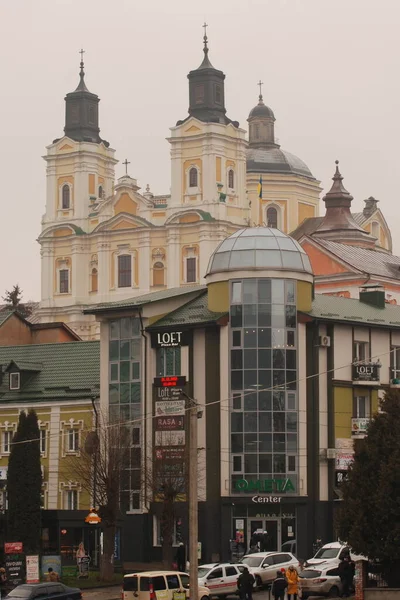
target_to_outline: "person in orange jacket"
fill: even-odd
[[[298,594],[298,588],[299,576],[297,570],[291,564],[286,572],[286,579],[288,583],[287,593],[288,595],[288,600],[297,600]]]

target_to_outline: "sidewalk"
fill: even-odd
[[[115,586],[86,590],[82,590],[82,594],[83,600],[121,600],[121,585],[113,585]]]

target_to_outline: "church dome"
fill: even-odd
[[[255,227],[240,229],[223,241],[216,249],[210,259],[206,275],[227,271],[248,270],[258,270],[295,271],[303,273],[312,274],[312,269],[308,256],[298,242],[279,230],[266,227]]]
[[[248,118],[249,119],[256,117],[265,117],[275,119],[274,114],[271,108],[264,104],[264,103],[261,99],[258,104],[250,111]]]
[[[266,173],[289,173],[315,179],[308,167],[301,159],[294,155],[275,146],[262,148],[249,147],[246,154],[246,169],[248,173],[255,173],[259,174]]]

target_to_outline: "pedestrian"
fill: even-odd
[[[299,576],[297,570],[291,564],[286,572],[286,577],[288,585],[287,593],[288,595],[288,600],[297,600],[298,594],[299,580]]]
[[[284,600],[285,595],[285,591],[288,586],[287,580],[280,569],[277,573],[276,579],[273,582],[272,586],[272,590],[271,590],[275,600]]]
[[[352,563],[349,556],[346,554],[339,564],[338,569],[338,574],[340,578],[342,586],[342,597],[349,597],[354,575],[354,571]]]
[[[255,582],[255,578],[249,571],[247,567],[243,567],[243,571],[239,576],[237,582],[237,586],[239,591],[240,599],[243,600],[252,600],[252,596],[253,588]]]
[[[6,595],[7,581],[8,581],[7,578],[6,571],[4,567],[1,567],[0,570],[0,597],[4,597]]]
[[[58,573],[53,570],[53,568],[49,567],[48,570],[48,581],[55,582],[61,581]]]
[[[175,557],[178,571],[183,572],[187,571],[186,570],[186,550],[184,545],[183,542],[180,542]]]
[[[265,552],[268,551],[269,539],[269,537],[267,531],[263,530],[265,531],[261,534],[260,547],[261,552]]]

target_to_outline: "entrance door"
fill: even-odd
[[[253,541],[256,541],[258,546],[261,551],[268,552],[280,550],[281,542],[281,527],[280,518],[266,518],[262,519],[249,519],[248,532],[249,547],[251,547]]]

